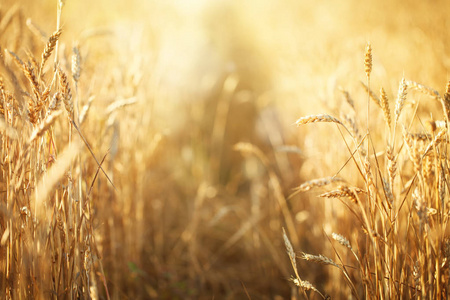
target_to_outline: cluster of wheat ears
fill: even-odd
[[[283,229],[285,244],[295,275],[292,279],[306,297],[306,291],[314,291],[324,298],[328,297],[311,283],[302,279],[297,268],[297,258],[337,268],[342,275],[355,299],[375,298],[379,299],[410,298],[436,299],[448,297],[450,246],[448,227],[450,208],[448,201],[449,180],[448,131],[450,107],[450,81],[443,95],[431,88],[403,78],[400,83],[393,116],[387,94],[382,87],[378,97],[370,85],[372,66],[372,48],[368,43],[364,62],[367,84],[363,83],[367,96],[367,119],[373,114],[368,106],[375,104],[384,117],[386,131],[382,126],[371,127],[368,119],[365,130],[359,127],[355,115],[348,114],[337,117],[325,114],[302,117],[295,122],[299,127],[309,123],[326,122],[336,124],[342,136],[342,141],[348,151],[348,164],[354,164],[359,174],[354,178],[355,182],[348,182],[336,174],[330,177],[311,180],[298,187],[296,193],[304,192],[318,187],[336,186],[319,197],[340,199],[357,221],[348,232],[356,232],[356,240],[333,232],[329,239],[335,252],[335,260],[325,256],[303,253],[299,256],[295,253],[288,236]],[[418,102],[411,100],[412,108],[411,113],[405,113],[404,108],[409,99],[409,93],[414,90],[425,95],[427,101],[437,101],[443,106],[440,120],[431,119],[424,121],[417,116]],[[348,92],[343,91],[349,106],[354,110],[355,104]],[[381,135],[386,132],[384,137],[375,139],[374,134]],[[343,250],[352,254],[344,257]],[[348,133],[350,142],[345,137]]]
[[[58,1],[57,30],[47,38],[30,22],[26,22],[30,29],[37,35],[37,39],[46,41],[40,56],[29,51],[24,59],[9,49],[1,49],[0,58],[0,114],[1,150],[0,195],[2,216],[1,221],[1,260],[0,267],[2,294],[7,299],[56,298],[73,298],[98,299],[97,283],[92,268],[93,260],[99,255],[93,233],[91,213],[91,192],[98,174],[105,172],[91,151],[97,170],[94,176],[84,177],[89,163],[82,160],[80,148],[85,147],[92,151],[80,128],[87,118],[92,100],[86,101],[80,109],[78,85],[81,73],[81,58],[79,48],[74,45],[70,60],[58,56],[58,43],[62,32],[60,21],[64,1]],[[16,10],[11,9],[3,19],[2,25],[7,26]],[[100,268],[103,275],[103,268],[99,259]],[[54,62],[49,61],[53,54]],[[104,282],[107,296],[108,290]]]

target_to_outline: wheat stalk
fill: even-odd
[[[316,292],[321,295],[323,299],[325,299],[324,295],[323,295],[309,282],[301,279],[298,273],[297,268],[296,257],[295,253],[284,228],[282,228],[283,234],[283,238],[287,252],[291,262],[296,277],[291,277],[291,281],[293,281],[295,285],[299,287],[304,291],[312,290]]]
[[[364,62],[365,72],[368,79],[369,81],[372,68],[372,48],[370,43],[367,43],[366,49]]]
[[[304,260],[313,262],[321,264],[330,265],[334,266],[340,269],[342,269],[342,267],[329,258],[322,255],[313,255],[305,253],[300,254],[300,258]]]
[[[440,98],[442,105],[444,113],[447,123],[448,125],[450,122],[450,81],[449,81],[446,87],[446,91],[443,98]]]
[[[4,50],[13,58],[13,59],[16,64],[21,68],[23,67],[24,63],[18,56],[18,55],[11,51],[7,49]]]
[[[310,123],[323,122],[329,122],[339,124],[344,126],[343,123],[336,118],[326,114],[320,114],[318,115],[312,115],[303,117],[298,119],[295,123],[298,127],[299,126]]]
[[[344,96],[346,100],[346,101],[350,106],[353,110],[354,111],[356,110],[355,106],[355,102],[354,101],[351,97],[349,92],[341,88],[339,88],[339,89]]]
[[[62,32],[60,28],[52,34],[49,38],[46,44],[43,52],[41,56],[41,62],[39,70],[39,74],[42,74],[42,72],[46,62],[51,55],[54,50],[57,43],[60,37]]]
[[[33,131],[28,140],[28,144],[30,144],[39,137],[41,136],[55,123],[61,112],[62,111],[57,111],[47,116]]]
[[[305,182],[295,189],[297,191],[303,192],[311,190],[312,188],[325,186],[335,182],[343,182],[344,180],[338,177],[326,177],[324,178],[316,179]]]
[[[59,68],[58,71],[59,78],[60,80],[60,84],[62,88],[62,92],[61,94],[65,108],[68,114],[70,119],[73,120],[74,118],[74,107],[72,99],[72,95],[67,76],[61,68]]]
[[[389,128],[391,127],[391,117],[389,105],[389,101],[386,94],[384,89],[382,87],[380,90],[381,99],[380,104],[383,111],[385,120]]]
[[[409,81],[406,81],[407,86],[412,89],[417,90],[427,95],[429,95],[435,98],[439,98],[440,96],[440,94],[435,90],[431,88],[413,81],[407,80]]]
[[[405,78],[403,78],[400,84],[397,98],[396,102],[395,111],[395,124],[397,124],[401,113],[405,104],[406,100],[407,90],[407,84]]]
[[[365,90],[369,95],[370,99],[371,99],[376,103],[378,107],[382,108],[381,100],[380,99],[365,83],[361,82],[361,84],[364,88]]]
[[[33,68],[31,64],[27,63],[29,64],[23,64],[22,67],[25,75],[29,81],[33,92],[35,97],[35,102],[39,104],[41,100],[41,96],[39,82],[36,76]]]
[[[356,194],[366,193],[362,189],[358,188],[350,188],[347,186],[338,186],[337,190],[330,191],[319,195],[319,197],[327,198],[331,198],[346,197],[350,198],[353,202],[357,202],[357,199]]]
[[[77,84],[80,77],[81,69],[80,62],[81,64],[81,58],[78,46],[76,44],[73,48],[72,61],[72,68],[71,68],[73,80],[74,80],[76,84]]]

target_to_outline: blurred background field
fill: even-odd
[[[288,199],[296,187],[310,179],[333,175],[343,166],[347,156],[332,149],[343,141],[334,126],[296,127],[293,123],[303,115],[340,111],[345,102],[340,87],[350,92],[364,121],[367,97],[359,81],[365,81],[364,52],[368,40],[373,48],[372,86],[383,86],[393,100],[402,76],[443,91],[447,82],[450,63],[448,34],[450,7],[446,1],[292,1],[236,1],[66,0],[62,12],[62,31],[58,53],[61,65],[70,71],[72,47],[78,45],[81,57],[81,72],[77,90],[80,107],[95,97],[86,120],[80,128],[98,158],[106,157],[103,165],[117,189],[116,193],[101,172],[94,181],[97,165],[85,147],[81,149],[83,162],[73,172],[82,175],[81,189],[87,191],[94,180],[93,192],[88,201],[96,249],[93,253],[91,284],[97,285],[99,299],[284,299],[300,297],[289,279],[292,271],[282,238],[282,227],[286,228],[296,251],[333,254],[325,234],[333,232],[349,233],[354,220],[348,216],[341,202],[317,198],[315,193],[303,193]],[[46,44],[29,28],[31,23],[48,38],[56,29],[57,1],[3,0],[0,4],[0,45],[6,66],[15,67],[5,48],[25,59],[28,51],[39,57]],[[351,294],[326,267],[302,262],[298,264],[302,275],[319,289],[337,298]],[[73,287],[56,292],[44,283],[21,296],[73,298]],[[34,254],[21,252],[25,259],[22,268],[47,269],[47,263]],[[0,235],[4,235],[12,210],[6,207],[6,193],[2,193]],[[250,143],[262,153],[242,153],[233,148],[239,142]],[[25,249],[41,237],[29,236],[24,243]],[[440,105],[426,107],[426,113],[436,113]],[[352,179],[352,170],[344,169],[341,176]],[[67,141],[65,133],[56,133],[56,140]],[[13,90],[14,83],[5,78],[5,86]],[[7,290],[8,282],[3,280],[1,294]],[[107,282],[101,284],[102,271]]]

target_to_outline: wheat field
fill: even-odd
[[[448,18],[450,7],[445,1],[324,1],[219,1],[3,0],[0,4],[0,299],[430,299],[449,298],[450,268],[448,124],[450,120],[450,102]]]

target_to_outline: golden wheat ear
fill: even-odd
[[[370,79],[370,77],[372,70],[372,48],[370,43],[367,43],[366,49],[364,62],[365,72],[368,79]]]
[[[43,52],[41,56],[41,62],[38,73],[42,75],[45,64],[53,52],[62,32],[61,29],[59,29],[53,33],[48,40],[46,44]]]

